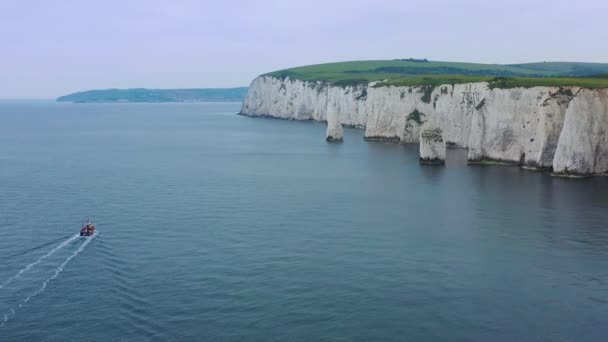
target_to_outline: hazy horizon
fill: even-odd
[[[413,57],[434,60],[504,64],[549,61],[608,62],[608,47],[600,44],[608,38],[603,16],[608,7],[605,2],[585,0],[574,5],[568,1],[514,1],[489,3],[477,0],[461,1],[457,4],[446,1],[406,3],[394,0],[380,1],[311,1],[295,3],[269,0],[251,2],[231,0],[220,3],[208,1],[181,1],[177,3],[138,0],[124,3],[116,0],[79,2],[64,1],[10,0],[0,3],[0,38],[4,43],[0,69],[0,98],[52,98],[78,91],[115,88],[215,88],[248,86],[253,78],[263,73],[289,67],[339,61],[388,59]]]

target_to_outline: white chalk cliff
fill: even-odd
[[[497,161],[516,164],[532,168],[551,169],[557,174],[573,175],[606,174],[608,169],[608,89],[584,89],[576,87],[540,87],[507,89],[491,88],[485,82],[438,86],[433,89],[422,87],[377,86],[373,84],[341,87],[321,82],[310,82],[286,78],[282,79],[261,75],[251,83],[240,114],[252,116],[267,116],[286,119],[328,121],[328,115],[333,129],[343,126],[365,128],[365,138],[414,143],[419,142],[421,128],[429,119],[440,125],[445,143],[449,146],[467,147],[469,161]]]
[[[443,133],[441,128],[435,123],[427,121],[421,129],[420,136],[419,150],[420,156],[420,162],[423,164],[445,164],[446,148],[445,142],[443,139]]]
[[[326,140],[329,142],[339,142],[343,141],[343,134],[344,132],[342,124],[340,123],[338,115],[334,112],[328,112],[327,115],[327,125]]]

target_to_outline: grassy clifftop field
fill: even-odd
[[[379,80],[378,85],[394,85],[405,86],[449,84],[488,81],[492,87],[508,88],[515,87],[550,86],[578,86],[590,88],[608,88],[608,63],[549,62],[505,65],[430,61],[423,59],[410,59],[395,60],[357,61],[322,64],[290,68],[265,74],[273,77],[298,79],[308,81],[323,81],[341,85],[361,84]]]

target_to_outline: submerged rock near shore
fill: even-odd
[[[443,137],[443,132],[441,128],[434,124],[426,124],[421,130],[419,147],[420,145],[420,163],[424,164],[445,165],[446,146]]]
[[[589,89],[572,86],[551,87],[541,86],[526,88],[493,88],[486,82],[441,85],[429,88],[424,86],[378,86],[374,84],[341,86],[319,81],[304,81],[296,79],[261,76],[253,80],[242,106],[241,114],[252,116],[267,116],[287,119],[328,121],[328,137],[342,137],[341,126],[365,128],[365,138],[411,143],[420,143],[421,130],[430,119],[441,129],[444,145],[468,147],[468,159],[472,162],[497,162],[518,165],[533,169],[552,170],[559,175],[587,175],[608,173],[608,89]]]

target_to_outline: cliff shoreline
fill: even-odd
[[[487,82],[439,85],[430,90],[421,86],[375,86],[375,82],[365,85],[336,86],[330,83],[261,76],[252,81],[239,114],[295,120],[312,120],[365,129],[365,139],[419,144],[420,132],[428,122],[436,122],[440,126],[446,146],[467,147],[469,163],[499,162],[534,169],[552,171],[555,175],[572,176],[608,174],[608,89],[590,89],[572,86],[516,88],[491,88]]]

